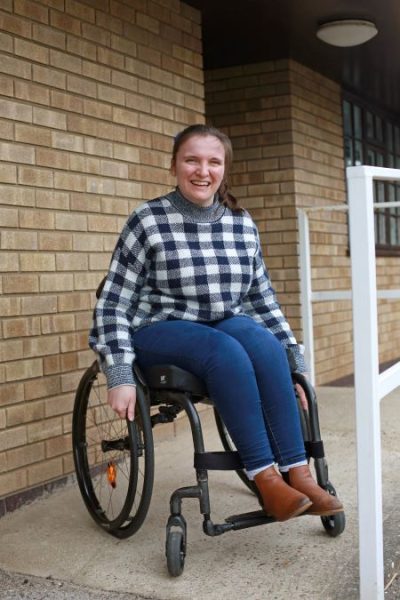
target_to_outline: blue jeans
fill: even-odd
[[[180,320],[163,321],[146,326],[135,333],[133,339],[138,365],[144,367],[160,364],[173,364],[194,374],[205,382],[210,396],[225,424],[247,470],[252,471],[276,462],[283,467],[305,460],[305,450],[296,400],[285,350],[273,334],[249,317],[235,316],[224,320],[206,324]]]

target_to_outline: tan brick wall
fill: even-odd
[[[389,362],[400,358],[399,342],[400,336],[400,302],[391,300],[382,300],[378,302],[378,317],[379,357],[381,362]],[[379,257],[377,260],[377,280],[378,288],[385,289],[400,289],[400,280],[399,257]]]
[[[87,336],[95,290],[107,267],[116,237],[131,210],[140,202],[171,188],[172,179],[168,173],[172,136],[186,124],[204,121],[204,96],[199,13],[177,0],[16,0],[0,4],[0,216],[1,225],[0,288],[1,339],[0,347],[0,498],[71,472],[70,438],[72,400],[81,373],[94,357],[87,347]]]
[[[325,206],[346,203],[341,103],[341,90],[339,85],[293,61],[275,61],[206,72],[206,107],[208,120],[228,133],[233,140],[235,157],[232,181],[235,193],[259,224],[267,265],[285,312],[300,341],[302,337],[300,313],[298,239],[296,207],[309,206]],[[352,317],[350,301],[314,303],[314,331],[317,383],[322,384],[352,373]],[[313,290],[350,289],[350,260],[348,256],[347,214],[338,212],[322,212],[310,214]],[[379,303],[380,361],[399,357],[394,336],[399,330],[399,303]],[[378,282],[381,287],[399,287],[400,277],[396,259],[378,259]]]

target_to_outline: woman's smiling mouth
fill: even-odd
[[[207,187],[211,184],[208,182],[204,182],[193,180],[192,179],[191,183],[196,186],[203,187]]]

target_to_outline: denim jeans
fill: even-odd
[[[172,364],[191,372],[205,382],[210,396],[225,424],[247,470],[251,471],[275,462],[284,467],[306,459],[297,405],[285,350],[273,334],[248,316],[235,316],[224,320],[211,323],[204,323],[176,320],[158,322],[145,327],[136,332],[133,339],[138,365],[145,367],[161,364]]]

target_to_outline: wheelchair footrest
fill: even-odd
[[[232,529],[236,530],[243,529],[260,525],[272,523],[277,520],[273,517],[268,515],[262,510],[257,510],[259,511],[254,511],[231,516],[225,519],[225,523],[229,523],[232,525]]]

